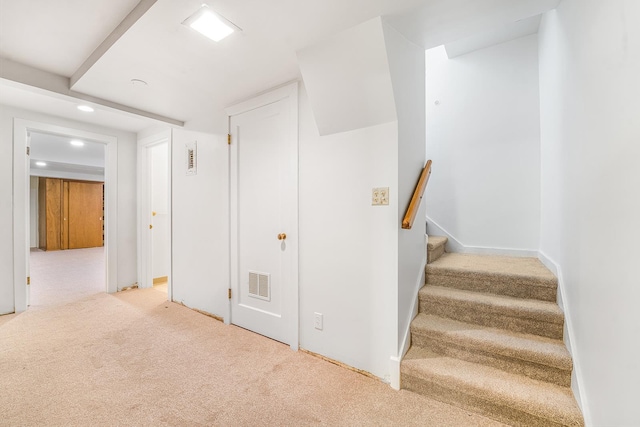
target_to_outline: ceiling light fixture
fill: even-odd
[[[70,143],[71,145],[80,147],[85,145],[86,144],[82,141],[78,140],[71,140]]]
[[[203,5],[199,10],[184,21],[183,24],[199,32],[210,39],[217,42],[223,39],[231,34],[235,31],[242,31],[241,29],[222,16],[216,13],[206,5]]]
[[[135,78],[130,80],[131,84],[138,86],[146,86],[149,84],[145,81],[140,79],[135,79]]]
[[[91,107],[87,105],[81,105],[77,106],[77,109],[84,112],[94,112],[94,109]]]
[[[38,161],[35,163],[38,167],[39,166],[43,167],[47,165],[47,163],[42,161]]]

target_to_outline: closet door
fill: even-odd
[[[39,178],[39,248],[48,251],[61,249],[61,226],[62,180],[49,178]]]
[[[69,223],[68,228],[68,245],[69,249],[85,248],[103,246],[102,218],[103,212],[103,183],[96,183],[76,182],[70,181],[68,189],[68,210],[67,219]]]

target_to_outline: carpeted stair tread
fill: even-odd
[[[403,386],[433,398],[477,411],[498,420],[519,425],[555,425],[578,426],[583,425],[582,415],[569,388],[531,379],[523,376],[502,371],[494,368],[435,354],[425,349],[412,347],[403,360],[401,369]]]
[[[419,292],[420,300],[426,299],[430,299],[445,303],[456,303],[467,304],[471,307],[484,307],[494,312],[517,316],[523,318],[545,321],[550,323],[563,324],[564,320],[564,315],[557,304],[545,301],[523,299],[500,295],[489,294],[451,288],[427,285],[421,288]]]
[[[434,255],[425,270],[427,284],[509,296],[555,302],[557,295],[557,279],[540,261],[534,258],[526,258],[448,253],[441,252],[436,258],[434,250]]]
[[[566,370],[572,370],[572,361],[570,355],[562,341],[535,335],[527,334],[461,322],[437,316],[420,313],[414,320],[411,326],[412,333],[439,335],[448,341],[463,342],[469,347],[490,350],[502,355],[524,359]]]
[[[432,235],[428,236],[428,241],[427,248],[428,250],[432,250],[438,247],[443,246],[447,243],[448,239],[447,237],[439,236],[430,236]]]
[[[445,252],[445,246],[448,240],[448,238],[440,236],[428,236],[427,243],[427,264],[431,264],[440,258]]]
[[[458,346],[470,352],[476,351],[495,354],[505,357],[530,362],[555,368],[566,371],[569,376],[573,365],[571,357],[562,341],[544,337],[466,323],[442,317],[421,313],[416,316],[411,325],[412,336],[422,336]]]
[[[469,291],[452,288],[427,285],[419,291],[419,311],[425,313],[449,318],[463,322],[510,330],[518,332],[543,336],[555,339],[562,339],[563,333],[564,316],[557,304],[547,301],[517,298],[508,296]]]
[[[445,253],[435,262],[427,268],[428,272],[435,272],[452,274],[475,275],[482,275],[497,278],[524,278],[534,280],[537,285],[557,288],[557,279],[537,258],[527,258],[483,255],[452,253]]]

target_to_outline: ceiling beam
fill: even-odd
[[[141,0],[134,8],[120,23],[90,55],[85,61],[70,78],[70,88],[73,88],[76,84],[106,53],[148,10],[155,4],[157,0]]]
[[[64,96],[66,99],[70,98],[83,101],[120,111],[155,120],[176,126],[184,127],[184,121],[179,120],[120,104],[96,97],[71,90],[69,84],[71,83],[69,78],[32,67],[6,59],[0,57],[0,78],[4,79]]]

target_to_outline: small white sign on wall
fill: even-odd
[[[197,175],[197,141],[193,141],[195,142],[185,143],[186,165],[186,176]]]

